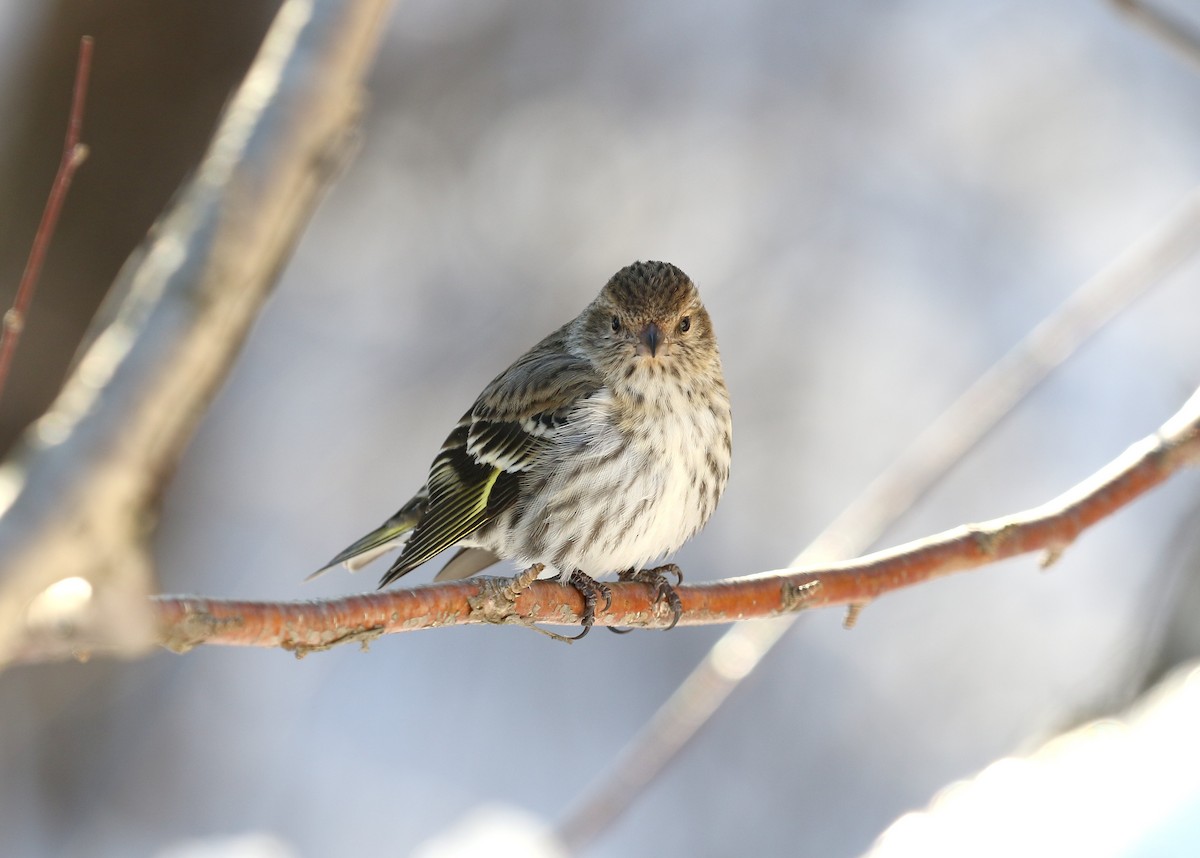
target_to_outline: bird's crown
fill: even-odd
[[[656,261],[638,261],[620,270],[608,282],[600,295],[606,297],[617,307],[634,317],[650,319],[667,317],[698,301],[697,291],[691,280],[682,270],[668,263]]]

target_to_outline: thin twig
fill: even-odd
[[[727,624],[737,619],[770,617],[834,605],[862,605],[890,591],[1030,552],[1046,551],[1048,560],[1058,557],[1082,532],[1187,466],[1200,464],[1200,393],[1199,389],[1159,431],[1137,443],[1103,469],[1054,500],[1033,509],[980,524],[965,526],[854,560],[815,567],[781,570],[717,582],[678,586],[677,591],[683,610],[679,625]],[[302,654],[347,642],[365,642],[382,635],[452,625],[488,623],[523,625],[531,623],[578,624],[584,599],[573,587],[539,580],[516,593],[507,579],[483,578],[318,602],[240,602],[172,596],[154,597],[162,644],[180,652],[204,643],[241,646],[280,647]],[[656,589],[640,582],[611,583],[612,607],[596,617],[597,624],[663,629],[672,622],[671,611],[655,603]]]
[[[0,333],[0,396],[2,396],[9,375],[13,357],[23,329],[50,242],[55,232],[60,213],[75,172],[87,157],[88,149],[80,140],[84,109],[90,74],[93,45],[92,37],[86,36],[81,37],[68,123],[63,152],[12,306],[4,315]]]
[[[915,442],[854,501],[789,565],[796,566],[851,557],[868,549],[882,534],[1033,389],[1103,325],[1200,249],[1200,189],[1194,189],[1180,208],[1082,286],[984,374],[918,437]],[[560,835],[572,852],[579,849],[612,824],[683,749],[792,626],[795,616],[770,623],[738,623],[725,634],[613,761],[613,765],[588,788],[560,827]]]

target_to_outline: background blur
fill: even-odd
[[[696,279],[716,323],[736,414],[734,477],[713,522],[677,557],[693,580],[782,566],[962,389],[1073,290],[1172,209],[1200,179],[1200,75],[1096,0],[801,2],[563,4],[546,0],[409,0],[398,7],[373,78],[360,156],[324,204],[171,486],[157,540],[162,590],[238,598],[305,599],[371,589],[380,569],[301,585],[304,576],[407,499],[454,420],[497,370],[588,302],[611,273],[636,258],[669,259]],[[591,638],[570,648],[520,629],[464,628],[401,636],[296,660],[284,652],[209,648],[135,662],[24,668],[0,675],[0,823],[6,855],[161,856],[196,838],[267,834],[280,854],[403,854],[481,805],[505,803],[553,823],[723,632],[714,628]],[[1165,662],[1194,656],[1177,605],[1196,572],[1200,477],[1187,473],[1084,536],[1047,575],[1029,558],[893,595],[870,607],[850,634],[833,610],[807,616],[680,760],[596,848],[593,855],[859,854],[896,817],[960,777],[1130,699]],[[88,318],[123,261],[201,154],[220,108],[252,57],[277,3],[236,0],[198,4],[66,1],[0,5],[0,284],[11,295],[60,152],[78,35],[97,37],[84,137],[93,150],[72,191],[20,351],[0,430],[7,442],[52,399]],[[1197,266],[1166,281],[1059,372],[886,540],[890,543],[1040,503],[1082,478],[1160,424],[1200,382]]]

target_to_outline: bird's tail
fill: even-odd
[[[356,571],[382,555],[402,547],[406,542],[427,508],[428,500],[427,492],[423,490],[382,525],[356,541],[339,553],[323,566],[307,577],[306,581],[314,579],[335,566],[343,565],[351,572]]]

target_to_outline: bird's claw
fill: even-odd
[[[569,577],[567,582],[583,596],[585,605],[581,619],[582,629],[578,635],[565,638],[571,641],[579,640],[586,636],[594,624],[598,597],[603,597],[605,606],[605,611],[610,610],[612,601],[611,590],[606,584],[597,581],[579,570],[575,570]]]
[[[683,574],[678,565],[671,563],[647,570],[630,569],[618,574],[618,579],[622,581],[642,583],[654,587],[656,591],[654,603],[665,602],[672,611],[672,621],[663,631],[674,628],[682,616],[683,611],[681,602],[674,588],[683,582]],[[610,631],[620,634],[627,633],[633,629],[620,629],[609,626]],[[666,574],[674,575],[676,579],[674,586],[667,579]]]

